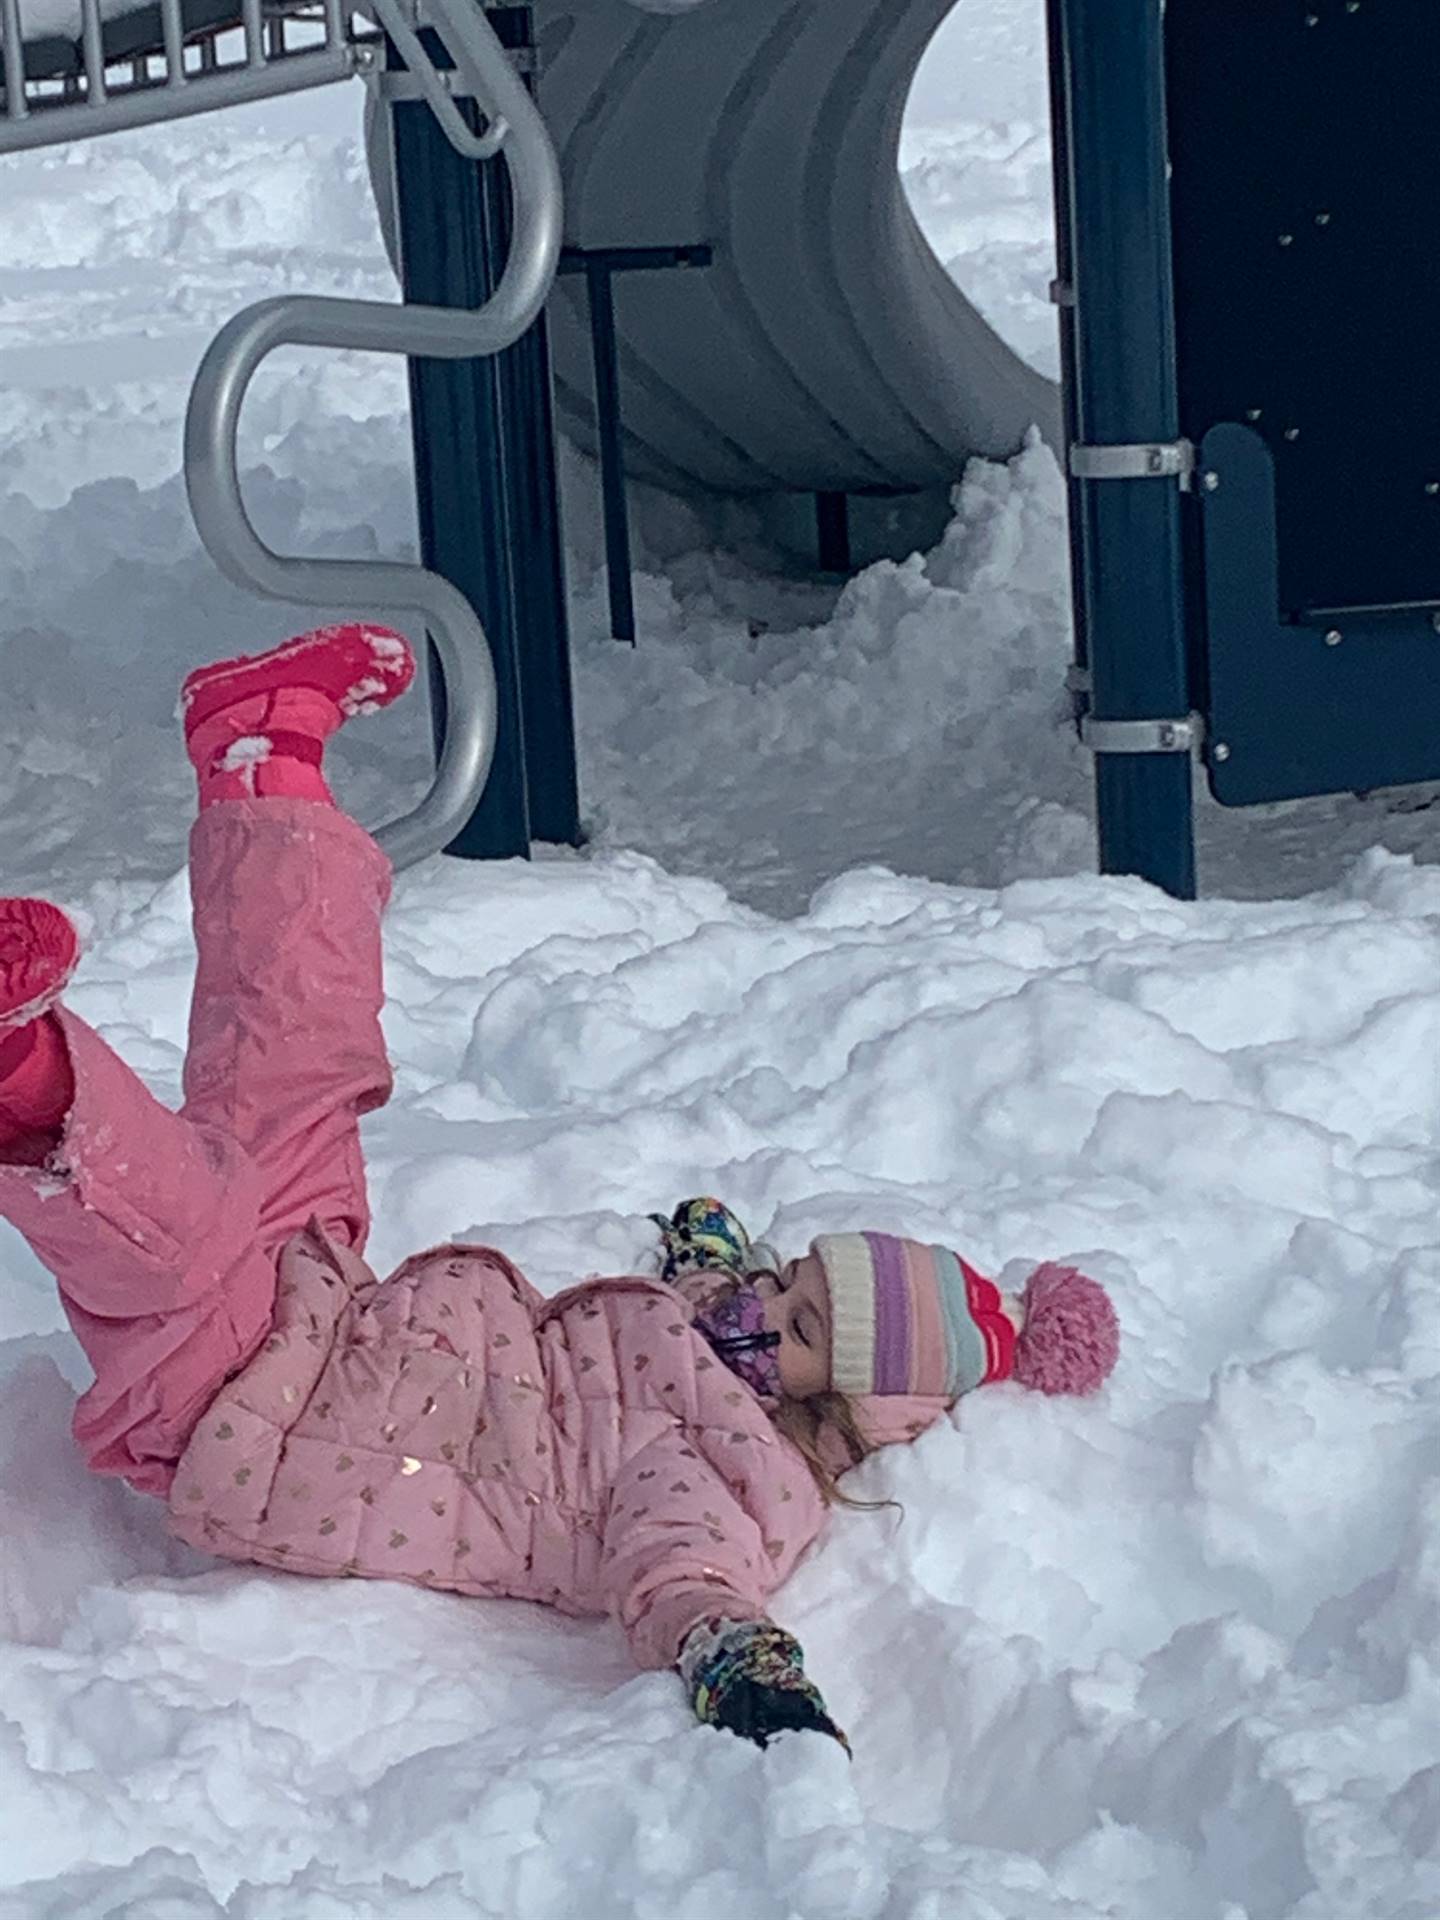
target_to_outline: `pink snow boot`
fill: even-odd
[[[415,675],[415,658],[405,637],[387,628],[358,623],[318,628],[254,657],[242,657],[200,668],[187,677],[180,696],[187,750],[199,778],[201,808],[221,800],[280,796],[334,802],[321,768],[324,742],[352,716],[385,708],[409,689]]]
[[[74,1083],[63,1033],[49,1011],[75,969],[80,951],[75,927],[61,909],[42,899],[0,898],[0,1158],[37,1166],[56,1143],[59,1128],[74,1097]]]

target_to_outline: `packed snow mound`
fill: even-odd
[[[831,882],[798,918],[777,922],[631,852],[483,868],[435,860],[401,877],[386,936],[395,1099],[365,1123],[379,1268],[452,1235],[502,1246],[546,1289],[649,1261],[652,1210],[712,1190],[786,1252],[818,1232],[866,1225],[945,1241],[997,1275],[1050,1255],[1094,1273],[1119,1307],[1121,1364],[1094,1401],[987,1388],[919,1443],[869,1462],[851,1484],[905,1512],[844,1513],[777,1603],[857,1752],[794,1736],[765,1754],[693,1724],[674,1677],[634,1674],[617,1630],[526,1607],[213,1566],[167,1542],[160,1507],[83,1474],[65,1429],[79,1363],[46,1277],[9,1229],[0,1234],[0,1917],[199,1915],[292,1920],[372,1914],[549,1920],[718,1915],[1156,1920],[1421,1920],[1440,1904],[1433,1783],[1440,1778],[1440,1249],[1437,1244],[1440,874],[1377,853],[1329,896],[1273,905],[1180,905],[1133,881],[1026,881],[992,893],[860,870]],[[96,937],[70,997],[166,1099],[177,1099],[191,950],[184,880],[91,890]]]

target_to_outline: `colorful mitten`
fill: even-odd
[[[702,1197],[680,1203],[670,1220],[657,1214],[650,1217],[661,1230],[663,1253],[661,1277],[676,1288],[695,1310],[695,1325],[724,1362],[761,1397],[778,1398],[782,1391],[776,1352],[780,1344],[780,1333],[766,1331],[763,1286],[774,1292],[774,1280],[756,1282],[754,1275],[778,1275],[779,1263],[771,1247],[751,1241],[739,1219],[716,1198]]]
[[[657,1214],[649,1216],[660,1229],[664,1255],[660,1277],[672,1284],[691,1272],[720,1267],[742,1276],[758,1265],[775,1265],[773,1253],[762,1244],[753,1245],[742,1223],[725,1205],[713,1197],[700,1197],[680,1203],[669,1219]]]
[[[849,1741],[827,1712],[821,1695],[804,1674],[802,1650],[795,1638],[770,1622],[721,1620],[703,1623],[688,1636],[679,1663],[698,1720],[728,1730],[764,1749],[773,1735],[790,1730],[815,1730],[835,1738],[850,1755]]]

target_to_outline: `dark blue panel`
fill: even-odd
[[[1210,660],[1207,759],[1213,792],[1223,803],[1237,805],[1426,780],[1440,775],[1440,638],[1426,609],[1386,615],[1339,614],[1310,622],[1286,622],[1279,617],[1274,461],[1263,439],[1246,427],[1222,424],[1205,437],[1200,464],[1220,482],[1212,491],[1201,487],[1204,605]]]
[[[1270,446],[1276,469],[1279,607],[1292,617],[1317,609],[1440,600],[1440,244],[1440,7],[1435,0],[1169,0],[1165,31],[1181,430],[1198,443],[1219,421],[1250,423]]]

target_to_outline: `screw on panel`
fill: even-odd
[[[1440,634],[1440,611],[1432,614],[1431,619],[1431,623],[1436,632]]]
[[[1294,244],[1294,235],[1287,232],[1282,232],[1278,237],[1278,244],[1283,248],[1287,248]]]
[[[1322,209],[1315,214],[1315,223],[1320,227],[1328,226],[1331,222],[1332,216],[1330,212]]]
[[[1253,422],[1257,422],[1261,419],[1263,410],[1257,406],[1246,410],[1246,420]]]
[[[1431,496],[1440,495],[1440,481],[1432,480],[1425,484],[1425,490],[1426,494]]]
[[[1205,491],[1212,492],[1218,490],[1221,484],[1221,475],[1216,471],[1212,469],[1206,471],[1203,476],[1202,484]]]
[[[1300,429],[1297,427],[1288,427],[1284,433],[1284,438],[1288,441],[1292,442],[1297,441],[1300,436]]]
[[[1342,630],[1332,628],[1325,633],[1324,638],[1325,644],[1330,647],[1335,647],[1341,644],[1343,637]]]
[[[1214,759],[1222,763],[1230,758],[1231,750],[1228,744],[1223,742],[1217,742],[1212,750]]]

